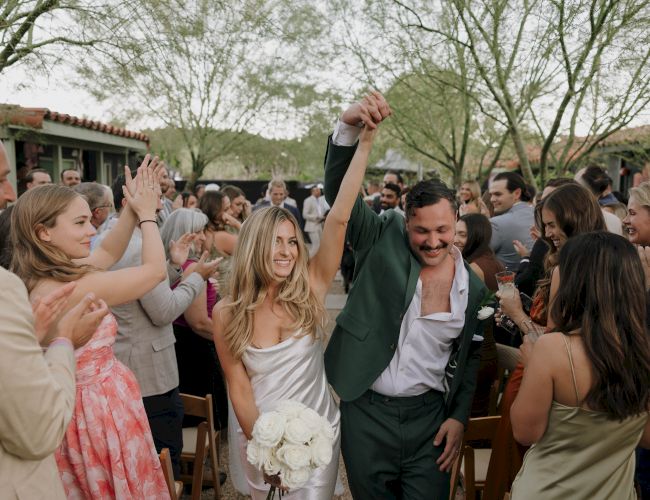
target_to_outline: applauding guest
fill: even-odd
[[[71,282],[77,283],[69,302],[75,305],[86,293],[93,293],[111,306],[138,299],[166,277],[165,255],[155,219],[160,192],[155,172],[150,168],[147,154],[135,181],[127,182],[125,193],[127,204],[114,227],[91,254],[90,239],[96,232],[91,223],[92,214],[87,202],[70,188],[56,185],[41,186],[25,193],[18,201],[12,214],[12,238],[15,248],[11,266],[26,284],[32,300],[41,298]],[[77,382],[74,414],[56,458],[67,496],[75,498],[102,499],[111,497],[124,498],[168,498],[168,492],[143,405],[140,391],[133,373],[115,358],[112,348],[116,335],[116,323],[113,315],[107,315],[96,330],[92,339],[75,353]],[[137,223],[142,230],[142,265],[105,273],[123,254]],[[47,334],[39,340],[46,345],[52,335]]]

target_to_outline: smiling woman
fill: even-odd
[[[85,199],[70,188],[58,185],[43,185],[30,190],[20,197],[12,212],[12,239],[15,249],[12,259],[12,268],[25,282],[33,300],[60,289],[69,281],[77,283],[66,307],[71,308],[90,292],[110,306],[137,300],[166,277],[165,255],[155,221],[156,209],[160,195],[157,183],[157,158],[150,164],[148,154],[133,181],[127,168],[126,173],[128,181],[124,193],[127,202],[117,222],[97,248],[91,253],[89,240],[96,232],[91,222],[91,210]],[[142,401],[140,389],[133,373],[115,358],[112,348],[117,334],[117,324],[112,314],[107,314],[88,343],[76,351],[76,400],[73,416],[65,438],[55,456],[66,494],[70,498],[169,498],[168,493]],[[142,231],[142,265],[114,271],[107,271],[124,253],[137,223]],[[45,348],[50,343],[49,332],[44,332],[44,337],[38,339]]]
[[[630,195],[628,203],[628,215],[623,219],[623,224],[631,242],[638,245],[646,246],[650,245],[650,182],[644,182],[637,187],[630,190]]]

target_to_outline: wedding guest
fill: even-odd
[[[531,334],[535,335],[553,326],[548,323],[548,308],[560,284],[557,266],[558,253],[565,243],[572,237],[592,231],[602,231],[606,229],[602,213],[596,200],[588,190],[577,184],[567,184],[558,188],[544,199],[541,210],[544,237],[550,249],[546,259],[546,276],[538,284],[529,313],[525,314],[518,292],[509,297],[498,293],[501,312],[513,320],[523,335]],[[495,461],[488,471],[492,478],[486,490],[487,499],[500,499],[508,489],[515,475],[520,468],[525,450],[517,446],[514,440],[511,427],[509,410],[519,389],[523,374],[523,366],[520,362],[515,368],[509,378],[500,404],[502,417],[495,438],[499,445],[495,452]]]
[[[628,204],[628,212],[623,221],[624,231],[630,242],[637,246],[645,272],[646,283],[646,299],[650,310],[650,295],[648,291],[650,287],[650,254],[647,247],[650,246],[650,182],[644,182],[631,189]],[[650,449],[638,449],[637,454],[637,466],[636,477],[640,487],[642,500],[650,499]],[[650,314],[648,314],[647,321],[650,326]]]
[[[221,190],[215,191],[207,190],[199,201],[199,210],[208,217],[208,221],[205,230],[205,248],[209,253],[210,259],[222,258],[218,270],[219,274],[217,280],[219,289],[224,293],[228,285],[230,264],[237,240],[237,235],[225,230],[229,226],[235,228],[238,232],[241,228],[241,223],[232,216],[229,212],[231,201]]]
[[[543,336],[533,344],[526,342],[522,348],[525,369],[520,391],[512,406],[511,417],[515,438],[524,445],[536,444],[527,452],[523,465],[512,486],[512,500],[536,498],[554,499],[577,498],[592,499],[634,499],[634,449],[639,444],[650,448],[650,345],[646,327],[645,285],[641,263],[634,247],[622,237],[602,231],[577,236],[568,240],[560,252],[558,268],[562,284],[551,307],[550,317],[554,332]]]
[[[204,285],[189,305],[173,322],[173,331],[176,341],[174,345],[178,367],[179,380],[178,387],[181,392],[203,397],[208,393],[213,395],[214,414],[220,428],[227,427],[227,401],[223,380],[212,337],[212,310],[218,298],[218,291],[209,276],[203,275]],[[209,222],[207,216],[198,210],[180,208],[171,213],[161,230],[161,237],[170,258],[169,247],[186,233],[194,234],[194,244],[181,266],[186,275],[200,269],[201,265],[199,258],[203,251],[206,238],[204,232]],[[204,195],[202,200],[221,193],[208,191]],[[184,422],[188,425],[196,425],[193,420],[186,417]]]
[[[489,291],[496,292],[498,288],[495,274],[505,270],[504,266],[497,260],[490,246],[492,227],[488,218],[480,213],[471,213],[460,217],[456,224],[456,235],[453,243],[461,252],[463,257],[481,280],[485,283]],[[488,416],[490,394],[492,386],[497,377],[498,367],[497,348],[493,332],[493,322],[489,321],[484,328],[484,339],[481,348],[481,359],[478,372],[476,388],[470,417]]]
[[[41,186],[25,193],[18,201],[12,214],[12,240],[15,248],[11,267],[26,284],[31,300],[37,300],[70,282],[77,283],[69,302],[74,305],[86,294],[91,292],[111,306],[134,300],[148,292],[166,276],[165,256],[155,220],[160,194],[155,169],[157,158],[149,168],[150,159],[148,154],[139,168],[136,179],[132,181],[127,168],[125,174],[129,180],[124,192],[127,199],[127,205],[115,226],[94,251],[90,252],[90,239],[96,232],[90,221],[92,215],[85,199],[68,187],[57,185]],[[169,494],[151,434],[138,385],[133,373],[115,358],[112,348],[116,335],[116,321],[110,313],[103,319],[89,343],[76,351],[76,400],[74,412],[63,443],[56,453],[56,459],[67,496],[75,498],[168,498]],[[142,231],[142,266],[106,272],[123,254],[137,223]],[[50,337],[39,338],[42,344],[48,344]]]
[[[226,185],[221,188],[222,193],[229,198],[230,202],[228,213],[241,224],[250,216],[252,209],[250,202],[246,199],[245,194],[241,189],[233,185]],[[241,228],[226,223],[226,230],[234,234],[238,234],[240,229]]]
[[[173,291],[170,287],[170,280],[183,272],[174,272],[174,266],[179,266],[185,262],[190,249],[191,235],[183,235],[170,243],[168,276],[152,290],[137,299],[111,308],[117,322],[117,339],[113,349],[116,357],[132,370],[138,382],[155,445],[158,452],[165,448],[169,449],[173,470],[176,477],[180,475],[180,458],[182,447],[183,406],[180,395],[178,370],[172,322],[183,313],[204,288],[206,279],[214,272],[215,267],[203,262],[197,267],[196,272],[186,276]],[[109,270],[114,270],[137,267],[142,263],[142,232],[136,228],[132,234],[124,254]],[[100,242],[110,233],[110,229],[117,223],[127,203],[122,190],[126,179],[121,174],[113,182],[114,202],[119,209],[117,216],[110,221],[109,230],[98,237]]]
[[[88,294],[57,321],[75,287],[72,282],[51,292],[35,304],[30,305],[26,289],[18,277],[0,267],[0,275],[3,285],[0,289],[0,300],[4,307],[0,311],[0,380],[3,402],[0,406],[0,483],[3,489],[2,499],[43,498],[62,500],[66,498],[53,454],[63,439],[75,406],[75,365],[74,348],[80,348],[89,340],[108,310],[105,304],[95,303],[92,295]],[[54,330],[53,338],[44,355],[36,336],[42,336],[50,329]]]
[[[481,198],[481,189],[479,183],[476,181],[465,181],[461,186],[458,193],[459,205],[459,215],[478,213],[490,218],[490,213],[487,207]]]

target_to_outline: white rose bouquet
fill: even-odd
[[[308,480],[314,470],[330,463],[332,456],[334,430],[328,420],[303,404],[292,400],[287,400],[280,403],[275,410],[261,414],[254,425],[252,437],[247,446],[247,460],[270,476],[278,476],[284,488],[295,489],[302,487]],[[275,498],[276,487],[272,485],[267,496],[267,500]],[[278,494],[282,499],[282,488]]]

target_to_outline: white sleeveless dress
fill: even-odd
[[[324,368],[324,348],[322,340],[316,340],[310,335],[299,337],[293,336],[272,347],[260,349],[249,346],[241,359],[250,378],[256,404],[260,413],[273,410],[278,403],[289,399],[301,402],[329,420],[335,431],[332,459],[329,465],[316,469],[305,486],[282,496],[287,500],[331,500],[335,493],[340,449],[340,413],[330,391]],[[230,464],[231,477],[236,486],[243,473],[253,500],[266,498],[269,488],[264,482],[263,473],[247,461],[246,454],[247,440],[239,425],[235,416],[231,412],[229,420]],[[238,444],[239,458],[233,452]]]

